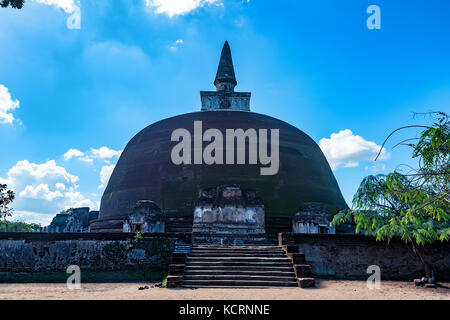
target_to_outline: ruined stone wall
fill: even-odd
[[[61,233],[58,238],[51,236],[55,234],[28,234],[21,237],[10,232],[10,237],[3,234],[0,238],[0,272],[27,272],[50,271],[65,271],[69,265],[77,265],[83,270],[107,271],[120,270],[137,267],[163,267],[168,265],[170,256],[176,242],[185,242],[191,237],[182,234],[146,236],[139,242],[132,241],[132,235],[126,234],[119,237],[113,234],[109,240],[109,235],[96,234],[93,238],[91,234],[67,234]]]
[[[280,233],[279,238],[279,244],[298,244],[299,252],[304,253],[308,264],[310,264],[315,275],[320,276],[346,278],[366,278],[370,275],[366,273],[368,265],[377,265],[381,268],[381,279],[391,279],[406,280],[423,276],[423,267],[419,260],[405,244],[398,240],[394,240],[389,243],[383,242],[378,242],[373,238],[360,235],[304,234]],[[450,242],[445,242],[425,247],[426,259],[436,267],[438,278],[450,280]]]
[[[264,207],[256,205],[242,206],[230,205],[226,205],[219,207],[214,207],[211,205],[205,205],[201,206],[196,206],[194,213],[193,231],[196,232],[210,231],[215,232],[220,232],[226,234],[252,234],[265,233],[264,224]]]

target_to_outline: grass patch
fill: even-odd
[[[163,288],[167,288],[167,282],[168,272],[166,272],[168,271],[164,272],[162,280],[162,286]]]

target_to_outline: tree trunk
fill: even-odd
[[[414,253],[420,260],[423,265],[425,270],[426,276],[428,278],[428,282],[430,282],[430,280],[434,282],[434,273],[432,269],[432,267],[426,260],[423,253],[421,251],[413,241],[411,244],[412,246],[412,250]]]

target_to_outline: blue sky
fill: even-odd
[[[0,135],[2,143],[0,162],[0,180],[9,184],[18,193],[14,206],[16,219],[46,223],[60,210],[75,205],[88,205],[97,210],[108,176],[127,142],[144,127],[163,118],[200,109],[199,90],[214,90],[212,85],[223,41],[228,40],[232,50],[238,84],[236,91],[252,91],[251,110],[280,118],[308,133],[323,149],[328,158],[345,198],[349,204],[362,178],[369,174],[390,172],[402,164],[412,164],[409,149],[392,148],[401,138],[417,134],[414,130],[402,133],[389,142],[382,161],[371,161],[386,136],[398,126],[428,122],[424,118],[412,119],[412,113],[434,110],[450,111],[450,32],[450,1],[353,0],[281,1],[255,0],[156,0],[116,1],[28,0],[22,10],[0,8]],[[381,30],[369,30],[366,25],[367,7],[374,4],[381,8]],[[76,7],[81,7],[81,25],[69,28],[67,21],[76,11]]]

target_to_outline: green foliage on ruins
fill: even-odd
[[[134,235],[134,238],[126,245],[126,249],[129,250],[133,249],[133,248],[138,246],[141,244],[143,237],[143,232],[141,231],[136,231]]]
[[[398,170],[387,175],[369,176],[363,179],[353,199],[353,205],[351,209],[342,211],[333,218],[331,225],[336,225],[346,222],[354,222],[356,226],[356,231],[375,236],[377,240],[388,241],[394,238],[399,238],[410,246],[424,266],[428,279],[434,279],[431,266],[426,258],[426,245],[438,241],[448,241],[450,237],[450,216],[449,212],[450,180],[450,139],[449,116],[444,112],[431,113],[435,121],[431,126],[415,126],[424,128],[419,137],[405,140],[400,143],[413,149],[412,157],[417,159],[418,168],[411,168],[406,174]],[[397,131],[407,127],[403,127],[396,130]]]
[[[10,6],[13,8],[20,9],[22,8],[25,2],[25,0],[1,0],[0,3],[0,7],[4,7],[3,8]]]
[[[8,190],[6,184],[0,184],[0,220],[12,215],[12,211],[14,211],[8,206],[14,201],[15,197],[15,193],[12,190]]]

